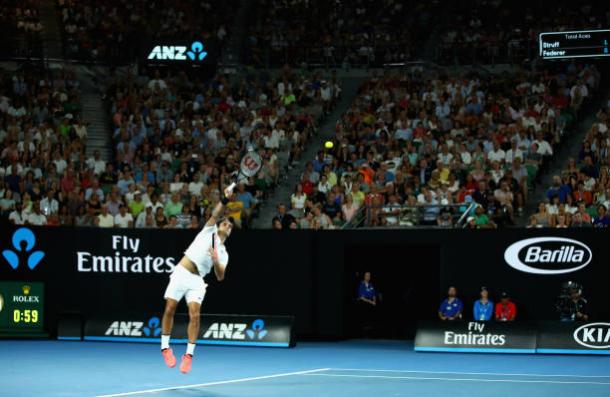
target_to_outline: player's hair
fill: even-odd
[[[221,217],[216,223],[217,226],[220,226],[221,223],[226,220],[230,222],[233,226],[235,223],[233,217],[232,217],[228,216],[230,217]]]

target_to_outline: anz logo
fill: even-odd
[[[162,45],[155,46],[148,56],[148,60],[167,60],[184,61],[189,60],[197,62],[198,61],[202,61],[207,57],[208,53],[204,49],[203,43],[199,41],[196,41],[191,44],[190,49],[185,46],[160,46]]]
[[[262,319],[258,319],[252,322],[251,328],[248,328],[248,324],[242,323],[213,323],[206,331],[203,336],[203,339],[219,339],[240,340],[244,340],[247,338],[253,340],[262,340],[266,336],[268,332],[265,328],[265,324]]]
[[[128,336],[139,337],[143,336],[152,337],[156,337],[160,335],[162,331],[160,324],[160,319],[157,317],[151,317],[146,324],[139,321],[114,321],[105,332],[105,335],[120,336]]]
[[[8,249],[3,251],[2,254],[5,259],[12,269],[16,270],[20,264],[20,254],[22,253],[27,254],[27,265],[30,270],[34,270],[40,263],[46,254],[41,250],[33,251],[36,242],[36,238],[34,234],[30,229],[24,227],[16,230],[12,237],[12,244],[15,251]]]

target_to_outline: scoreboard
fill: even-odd
[[[43,323],[44,325],[44,284],[40,282],[0,281],[0,336],[21,337],[34,337],[44,335]]]
[[[610,30],[587,30],[583,31],[549,32],[539,34],[539,54],[542,59],[559,59],[572,58],[595,57],[606,57],[610,56],[609,50],[610,46]]]

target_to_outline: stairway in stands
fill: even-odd
[[[315,136],[301,156],[298,163],[287,173],[279,186],[275,189],[273,193],[262,205],[259,216],[253,222],[253,228],[271,228],[272,219],[276,214],[276,209],[278,204],[283,203],[289,208],[290,198],[307,162],[313,160],[325,141],[334,137],[335,129],[335,123],[340,117],[349,107],[357,95],[358,89],[366,80],[367,78],[349,77],[347,78],[341,78],[342,96],[340,101],[336,107],[324,120],[318,128],[318,135]]]
[[[86,150],[86,154],[87,158],[91,156],[95,150],[99,150],[103,160],[109,162],[113,156],[110,126],[111,126],[109,114],[102,98],[102,92],[96,83],[94,73],[88,66],[82,65],[76,66],[76,76],[80,83],[81,93],[82,119],[87,123],[88,136]]]

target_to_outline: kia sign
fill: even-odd
[[[593,255],[588,246],[576,240],[567,238],[557,237],[538,237],[521,240],[511,245],[505,250],[504,257],[507,264],[513,268],[522,272],[545,275],[554,275],[575,272],[584,268],[591,262]]]
[[[224,345],[278,347],[291,347],[295,345],[293,331],[294,316],[265,316],[202,314],[201,319],[200,335],[196,344],[209,345]],[[130,342],[160,343],[161,326],[160,315],[154,315],[116,318],[102,317],[94,317],[86,321],[85,327],[84,340],[97,341]],[[175,319],[172,335],[172,343],[187,343],[187,334],[188,316],[177,315]]]
[[[564,322],[560,323],[552,322],[544,322],[539,325],[538,345],[537,349],[537,353],[554,354],[610,354],[610,322],[595,322],[591,323],[575,322]]]
[[[610,323],[605,323],[599,322],[597,323],[592,323],[583,325],[576,329],[573,334],[574,340],[579,344],[585,347],[596,349],[610,349]]]

